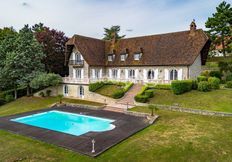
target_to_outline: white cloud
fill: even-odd
[[[18,29],[22,28],[24,24],[28,24],[32,25],[39,22],[43,22],[47,26],[64,31],[69,36],[76,34],[85,35],[93,37],[102,38],[103,34],[103,27],[109,27],[112,25],[120,25],[122,29],[122,33],[127,35],[128,37],[133,36],[145,35],[178,31],[187,30],[192,19],[195,18],[199,28],[204,28],[204,24],[208,17],[215,11],[215,7],[222,1],[218,0],[171,0],[165,0],[161,1],[155,0],[110,0],[112,1],[104,0],[42,0],[38,1],[28,0],[21,1],[17,0],[0,0],[0,27],[8,26],[12,26]],[[126,29],[133,29],[133,32],[127,32]]]

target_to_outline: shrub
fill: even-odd
[[[134,98],[136,102],[146,103],[147,102],[149,97],[145,95],[141,95],[139,94],[134,97]]]
[[[226,84],[226,86],[224,87],[228,88],[232,88],[232,81],[227,81]]]
[[[200,75],[200,76],[197,77],[197,81],[199,82],[203,81],[207,81],[207,77],[205,76]]]
[[[210,71],[209,76],[211,77],[215,77],[221,79],[222,75],[220,71]]]
[[[192,88],[193,90],[197,90],[198,86],[198,84],[197,80],[193,80],[192,83]]]
[[[133,83],[131,82],[127,82],[125,86],[124,85],[123,89],[125,93],[133,86]]]
[[[64,96],[61,94],[60,94],[57,96],[59,100],[60,105],[61,103],[62,105],[63,99]]]
[[[124,96],[125,93],[123,89],[119,89],[113,93],[112,96],[114,99],[118,99]]]
[[[171,90],[171,85],[169,84],[157,84],[153,87],[156,89],[170,90]]]
[[[154,89],[149,89],[144,92],[144,93],[148,98],[152,98],[154,95]]]
[[[14,100],[14,99],[13,95],[6,95],[5,97],[5,101],[8,102],[10,102]]]
[[[172,81],[171,85],[173,92],[173,93],[177,95],[182,94],[184,93],[192,90],[192,80],[174,80],[176,81]]]
[[[206,81],[202,81],[198,83],[198,91],[207,92],[211,90],[211,86],[209,82]]]
[[[201,72],[200,76],[205,76],[207,79],[210,75],[210,72],[206,70],[206,71]]]
[[[212,89],[219,89],[220,87],[220,79],[216,77],[210,77],[209,76],[208,81],[210,84]]]
[[[149,87],[146,85],[142,87],[138,94],[139,95],[145,94],[144,93]]]
[[[6,103],[5,99],[1,98],[0,99],[0,106],[5,104]]]
[[[232,81],[232,74],[230,74],[226,76],[226,81]]]
[[[103,82],[95,82],[97,83],[93,83],[89,84],[89,91],[94,92],[106,84]]]
[[[46,91],[46,96],[50,97],[48,96],[50,96],[52,91],[49,89],[47,90]]]
[[[41,97],[45,97],[45,95],[43,91],[42,91],[40,92],[39,93],[40,98]]]

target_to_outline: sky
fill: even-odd
[[[75,34],[98,38],[102,39],[104,31],[104,27],[108,28],[114,25],[121,25],[121,34],[126,34],[126,37],[131,37],[156,34],[180,31],[189,30],[189,25],[194,18],[198,28],[205,29],[205,23],[208,17],[211,17],[214,12],[216,7],[223,0],[0,0],[0,28],[12,26],[17,30],[21,29],[26,24],[32,25],[41,22],[46,26],[62,31],[69,37]],[[232,4],[232,0],[225,1]]]

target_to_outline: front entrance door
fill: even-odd
[[[84,87],[82,86],[80,86],[79,91],[80,98],[84,98]]]

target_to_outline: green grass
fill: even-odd
[[[189,108],[199,109],[215,111],[228,112],[232,112],[232,90],[214,90],[210,92],[205,92],[193,91],[185,93],[181,95],[174,95],[171,91],[167,90],[156,90],[154,94],[154,97],[149,100],[149,103],[166,105],[170,105],[179,104],[179,106]]]
[[[24,97],[20,98],[15,101],[9,103],[2,106],[0,106],[0,116],[8,115],[30,111],[46,108],[50,107],[53,104],[59,102],[59,99],[56,97],[47,97],[43,98],[37,97]],[[103,104],[96,102],[88,101],[84,100],[72,99],[64,98],[63,100],[64,102],[73,103],[83,104],[95,106],[100,106]]]
[[[94,92],[108,97],[112,97],[113,93],[117,90],[122,88],[121,87],[116,85],[104,85],[104,86],[100,88],[96,91]]]
[[[92,158],[72,152],[62,148],[19,135],[12,134],[5,131],[0,131],[0,161],[6,162],[11,161],[52,161],[85,162],[120,161],[146,162],[155,161],[163,162],[170,161],[174,162],[185,161],[202,161],[206,162],[219,161],[232,161],[232,140],[231,136],[232,132],[232,127],[228,124],[232,122],[232,118],[211,117],[205,116],[195,115],[184,113],[159,110],[157,113],[161,116],[155,124],[134,135],[128,139],[117,145],[96,158]],[[14,113],[20,113],[20,106],[18,106],[17,102],[12,102],[9,108],[14,110]],[[149,109],[145,107],[137,107],[132,109],[134,111],[149,112]],[[42,105],[43,99],[40,104],[37,99],[33,98],[27,101],[32,107],[33,103]],[[0,106],[0,115],[2,116],[6,114],[4,110]],[[96,142],[96,148],[97,146],[97,140]]]

